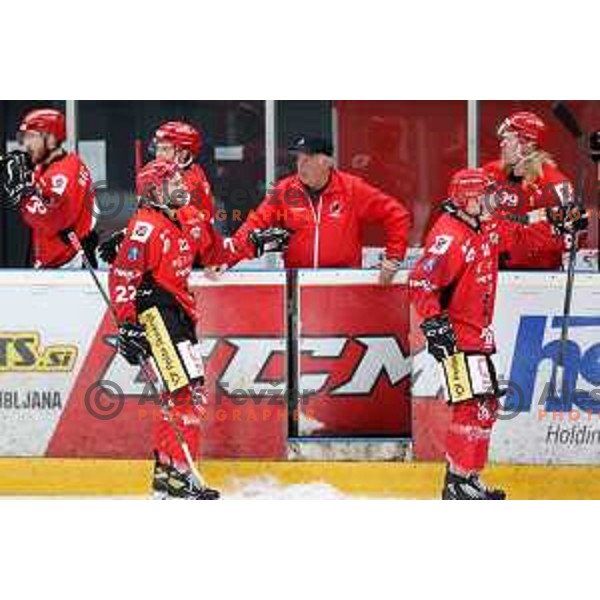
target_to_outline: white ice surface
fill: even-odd
[[[234,481],[232,485],[228,485],[229,491],[224,491],[223,498],[227,500],[265,499],[270,500],[295,500],[299,499],[308,500],[312,499],[319,500],[335,500],[356,498],[341,491],[335,487],[325,482],[319,482],[285,485],[280,484],[274,477],[261,477],[256,479]]]

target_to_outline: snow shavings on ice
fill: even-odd
[[[243,500],[254,499],[277,500],[331,500],[352,499],[353,497],[341,491],[328,483],[321,482],[303,483],[287,485],[279,483],[274,477],[261,477],[249,480],[234,480],[231,486],[226,486],[231,490],[224,493],[223,498],[227,500]]]

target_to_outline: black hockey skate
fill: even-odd
[[[170,499],[203,500],[216,500],[220,498],[220,492],[207,486],[205,487],[200,487],[195,480],[194,475],[190,472],[182,472],[173,467],[169,467],[168,476],[166,483],[167,493],[167,497]]]
[[[442,495],[442,500],[505,500],[506,494],[503,490],[497,489],[489,489],[481,482],[478,475],[472,475],[468,477],[464,477],[453,473],[448,469],[446,473]]]
[[[175,498],[182,499],[205,500],[215,500],[220,497],[220,493],[216,490],[206,487],[202,488],[196,484],[194,477],[191,473],[178,471],[173,465],[161,463],[155,452],[155,461],[152,484],[152,488],[153,498],[162,500]]]
[[[154,499],[168,499],[168,485],[169,473],[171,469],[170,465],[166,465],[160,462],[156,453],[155,454],[155,462],[152,483],[152,494]]]

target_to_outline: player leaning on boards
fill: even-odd
[[[255,245],[249,239],[253,231],[271,228],[283,228],[291,233],[283,256],[286,268],[360,268],[362,256],[361,227],[368,223],[379,223],[386,231],[386,254],[381,266],[380,281],[383,285],[391,283],[405,254],[411,216],[399,201],[370,185],[359,177],[334,168],[332,147],[325,139],[302,137],[289,149],[296,157],[297,173],[278,182],[232,238],[234,248],[245,258],[254,257]]]
[[[75,232],[91,262],[95,264],[94,250],[98,239],[93,229],[95,196],[90,172],[77,154],[67,152],[62,145],[66,138],[65,117],[60,111],[50,108],[34,109],[26,115],[20,125],[18,135],[25,152],[16,151],[3,158],[0,175],[4,196],[13,205],[19,204],[20,212],[25,223],[31,228],[33,248],[33,268],[82,268],[81,258],[68,239],[68,232]]]
[[[489,178],[483,169],[464,169],[454,174],[449,187],[449,199],[441,205],[443,213],[434,224],[426,240],[425,251],[409,277],[411,301],[425,337],[428,350],[443,368],[451,414],[446,447],[447,470],[441,498],[451,500],[498,500],[506,498],[504,491],[487,489],[478,478],[487,461],[490,437],[498,406],[498,385],[491,357],[496,351],[492,326],[500,254],[516,244],[538,248],[546,243],[549,223],[552,223],[552,236],[559,240],[562,234],[574,234],[587,226],[587,215],[574,210],[547,209],[541,222],[539,212],[534,213],[537,222],[527,225],[499,217],[494,211],[496,199]]]
[[[519,218],[536,209],[551,207],[570,206],[574,201],[573,186],[566,176],[559,170],[549,154],[542,149],[546,125],[536,114],[529,112],[516,112],[505,119],[498,129],[501,155],[500,159],[486,164],[482,167],[494,180],[499,187],[497,211],[504,216]],[[559,269],[562,265],[562,259],[565,243],[561,237],[554,236],[548,224],[546,238],[534,247],[515,243],[511,244],[511,248],[501,257],[501,267],[508,269]]]
[[[152,356],[166,391],[161,401],[169,405],[171,417],[179,428],[193,456],[198,453],[200,430],[199,404],[206,402],[204,391],[204,371],[196,330],[197,314],[195,300],[187,284],[195,257],[199,256],[204,264],[219,264],[227,261],[222,242],[208,222],[189,203],[190,196],[185,187],[181,170],[175,162],[160,158],[145,165],[138,174],[136,184],[140,206],[128,225],[125,236],[109,273],[110,296],[120,325],[118,343],[119,350],[130,364],[138,364],[141,356]],[[156,460],[152,485],[155,496],[207,500],[216,499],[220,496],[216,490],[201,486],[195,481],[173,427],[166,418],[155,423],[154,440]]]

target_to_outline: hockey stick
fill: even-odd
[[[155,383],[154,370],[148,360],[140,354],[139,359],[139,365],[146,380],[152,391],[159,399],[161,411],[171,426],[183,453],[190,471],[196,479],[198,484],[202,489],[207,488],[206,482],[199,471],[193,459],[188,445],[178,426],[172,417],[168,408],[164,402],[160,400],[163,395],[164,389],[159,389],[162,385],[159,378],[157,378],[158,383]],[[118,317],[107,293],[100,282],[94,269],[84,251],[78,236],[71,230],[67,235],[69,241],[74,249],[81,254],[84,265],[92,277],[97,288],[105,302],[110,312],[116,326],[119,327]]]
[[[564,391],[565,357],[565,352],[569,331],[569,321],[571,313],[573,292],[575,276],[575,266],[577,254],[577,233],[572,238],[568,258],[562,321],[558,358],[553,364],[550,385],[550,390],[554,397],[555,391],[560,390],[561,400]],[[553,104],[552,111],[557,119],[571,134],[575,138],[580,152],[585,142],[585,136],[574,114],[565,102],[558,101]],[[578,157],[574,203],[578,209],[582,200],[584,183],[581,157]]]
[[[141,169],[143,165],[143,143],[141,139],[135,139],[135,173],[137,177],[137,175]]]

